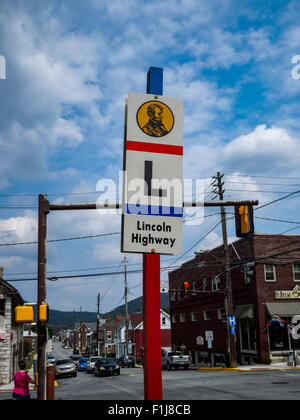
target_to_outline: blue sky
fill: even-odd
[[[166,96],[183,97],[184,104],[184,177],[189,178],[205,178],[206,198],[211,199],[211,178],[219,171],[225,174],[225,199],[258,199],[262,205],[299,189],[300,181],[299,162],[299,107],[300,79],[292,78],[292,58],[299,54],[299,9],[297,1],[259,1],[213,0],[209,2],[199,0],[171,1],[112,0],[108,2],[97,0],[81,1],[53,0],[50,4],[36,1],[2,0],[0,12],[0,54],[6,58],[6,79],[0,82],[0,244],[37,241],[37,194],[46,192],[51,202],[95,202],[97,198],[96,185],[101,178],[117,179],[122,166],[124,111],[124,102],[129,91],[146,92],[146,73],[151,65],[164,68],[164,92]],[[120,234],[103,237],[52,243],[48,247],[48,271],[64,275],[74,269],[75,274],[121,270]],[[124,291],[123,274],[94,278],[80,278],[48,282],[48,302],[53,309],[96,311],[96,293],[101,292],[101,311],[106,312],[122,302]],[[49,217],[48,239],[55,239],[120,232],[120,215],[99,216],[96,211],[52,213]],[[7,279],[35,277],[37,268],[37,250],[35,245],[0,246],[0,261]],[[299,194],[257,211],[256,216],[299,222]],[[206,218],[201,225],[184,225],[184,253],[220,221],[217,215]],[[207,249],[221,244],[221,231],[219,226],[182,258],[162,257],[162,265],[179,264],[201,249]],[[255,218],[255,230],[264,233],[282,233],[298,225]],[[13,283],[28,301],[36,300],[36,284],[32,282]],[[141,295],[141,274],[131,274],[129,278],[130,300]],[[128,269],[140,269],[141,255],[128,255]],[[230,240],[235,240],[233,221],[227,221]],[[204,212],[206,216],[217,212],[212,209]],[[167,279],[167,271],[163,271],[161,279]],[[300,233],[296,228],[291,234]]]

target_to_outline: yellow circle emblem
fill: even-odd
[[[174,123],[174,117],[173,113],[169,107],[165,104],[161,102],[157,101],[150,101],[141,105],[137,113],[137,122],[140,129],[145,133],[150,136],[155,137],[161,137],[167,135],[173,129]]]

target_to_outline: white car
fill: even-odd
[[[93,356],[89,357],[89,358],[87,362],[87,366],[86,373],[88,374],[94,372],[94,369],[96,361],[102,359],[102,357],[100,356]]]

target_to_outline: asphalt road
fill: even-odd
[[[174,401],[229,400],[298,400],[300,396],[300,370],[277,370],[245,372],[217,371],[199,371],[195,369],[162,372],[163,388],[163,400],[168,401]],[[117,401],[130,401],[135,400],[144,401],[143,368],[122,368],[119,376],[99,377],[79,371],[77,378],[61,378],[57,380],[58,385],[55,389],[55,400],[88,400]],[[57,358],[64,358],[71,355],[71,350],[62,349],[56,342],[52,351]],[[0,400],[9,399],[8,394],[0,393]],[[36,392],[31,392],[32,397],[36,398]]]
[[[163,389],[163,399],[172,401],[177,400],[185,401],[190,400],[298,400],[300,396],[300,370],[275,370],[256,372],[200,371],[193,369],[186,370],[162,371]],[[144,399],[143,368],[122,368],[120,376],[98,377],[79,371],[77,378],[63,378],[58,380],[58,386],[55,390],[55,399],[70,400],[109,400],[120,401]],[[59,354],[61,358],[71,354],[69,350],[58,348],[54,344],[54,353]]]

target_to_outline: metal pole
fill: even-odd
[[[49,203],[46,195],[41,194],[39,197],[38,226],[38,292],[37,290],[38,298],[38,305],[37,312],[39,310],[40,305],[46,303],[46,246],[47,224],[47,215],[49,212]],[[40,400],[46,400],[46,353],[47,335],[46,324],[41,322],[38,318],[37,327],[38,334],[37,365],[38,380],[37,399]]]
[[[162,383],[161,360],[161,338],[160,315],[160,254],[152,253],[143,254],[143,298],[144,354],[144,400],[162,400]],[[147,76],[147,94],[163,95],[163,68],[150,67]]]
[[[96,336],[96,355],[99,356],[99,330],[100,312],[100,293],[98,293],[97,306],[97,319]]]
[[[124,355],[128,356],[128,305],[127,296],[128,292],[127,273],[127,266],[126,268],[127,260],[125,255],[124,260],[124,273],[125,291],[124,295],[125,299],[125,344],[125,350],[126,354]]]
[[[143,254],[143,298],[144,338],[144,400],[162,400],[162,383],[161,360],[161,340],[160,317],[160,254]]]
[[[82,308],[80,305],[80,354],[82,357]]]
[[[75,203],[71,204],[49,204],[49,211],[74,210],[83,210],[120,209],[123,205],[119,203],[96,204],[98,203]],[[225,201],[193,201],[189,202],[187,201],[183,202],[183,207],[208,207],[231,206],[235,206],[250,205],[254,206],[259,204],[258,200],[235,200],[237,201],[230,200]]]

